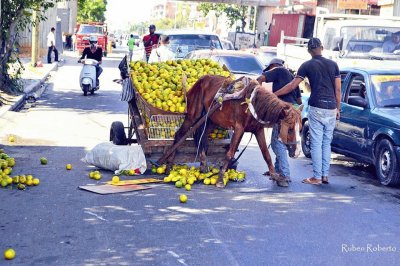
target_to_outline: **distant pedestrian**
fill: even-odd
[[[304,179],[302,183],[312,184],[329,183],[328,178],[330,165],[331,147],[331,143],[336,122],[340,117],[341,81],[338,65],[333,61],[322,57],[323,46],[318,38],[311,38],[308,43],[308,51],[311,55],[312,59],[303,63],[300,67],[294,80],[274,93],[278,96],[284,95],[293,90],[307,77],[310,83],[311,89],[311,94],[309,100],[309,111],[308,115],[311,140],[311,152],[313,171],[313,177]]]
[[[71,51],[75,51],[76,49],[76,36],[74,33],[71,38],[72,40],[72,42]]]
[[[169,36],[164,35],[160,35],[160,45],[158,48],[152,49],[152,51],[148,60],[148,63],[160,62],[164,62],[168,60],[174,60],[175,58],[175,54],[171,51],[170,51],[168,47],[169,43]]]
[[[129,60],[132,61],[133,51],[136,44],[136,39],[135,39],[133,34],[131,34],[127,44],[128,44],[129,54]]]
[[[66,39],[66,35],[63,31],[62,36],[63,49],[66,49],[66,45],[67,41]]]
[[[55,57],[55,61],[58,62],[58,50],[56,49],[55,34],[55,28],[53,27],[52,26],[51,30],[47,36],[47,46],[48,48],[47,61],[50,65],[51,63],[51,54],[54,50]]]
[[[145,50],[146,61],[148,61],[152,50],[153,48],[157,48],[158,43],[159,39],[159,36],[156,34],[155,33],[156,28],[155,25],[150,25],[149,28],[149,34],[144,36],[143,39]]]

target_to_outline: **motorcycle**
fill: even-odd
[[[82,59],[84,60],[79,60],[78,63],[82,63],[83,67],[80,74],[80,86],[83,92],[84,96],[87,96],[88,91],[89,92],[93,95],[95,91],[99,89],[99,85],[96,78],[96,65],[98,65],[98,61],[93,59]]]

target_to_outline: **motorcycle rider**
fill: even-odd
[[[98,88],[99,86],[99,77],[103,70],[100,66],[102,62],[103,51],[101,47],[98,47],[98,41],[96,36],[90,36],[89,41],[90,46],[85,48],[83,51],[82,55],[78,62],[79,63],[81,63],[81,60],[85,58],[89,59],[93,59],[97,61],[98,61],[98,64],[94,67],[96,67],[96,83]]]

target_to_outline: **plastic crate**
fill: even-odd
[[[185,118],[185,115],[151,115],[148,127],[148,140],[173,140],[176,132],[178,131],[182,124]]]

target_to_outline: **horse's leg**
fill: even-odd
[[[178,142],[185,134],[191,127],[194,123],[194,121],[188,117],[187,116],[179,129],[176,133],[174,139],[174,144]],[[167,162],[167,173],[172,168],[172,164],[173,164],[176,153],[176,151],[175,151],[168,157]]]
[[[223,179],[225,173],[227,169],[229,164],[234,157],[244,133],[244,128],[242,127],[235,127],[234,130],[234,134],[233,134],[229,148],[222,165],[216,185],[217,187],[222,188],[225,186]]]
[[[261,128],[256,131],[256,138],[261,151],[264,159],[267,164],[271,177],[271,178],[275,180],[279,178],[279,174],[276,173],[274,165],[273,165],[271,157],[267,146],[264,130],[264,128]]]
[[[204,132],[201,138],[199,146],[200,164],[200,172],[203,173],[207,172],[209,171],[207,163],[207,155],[206,155],[208,148],[208,137],[211,132],[216,128],[216,125],[210,121],[207,125],[205,130],[204,131]]]

